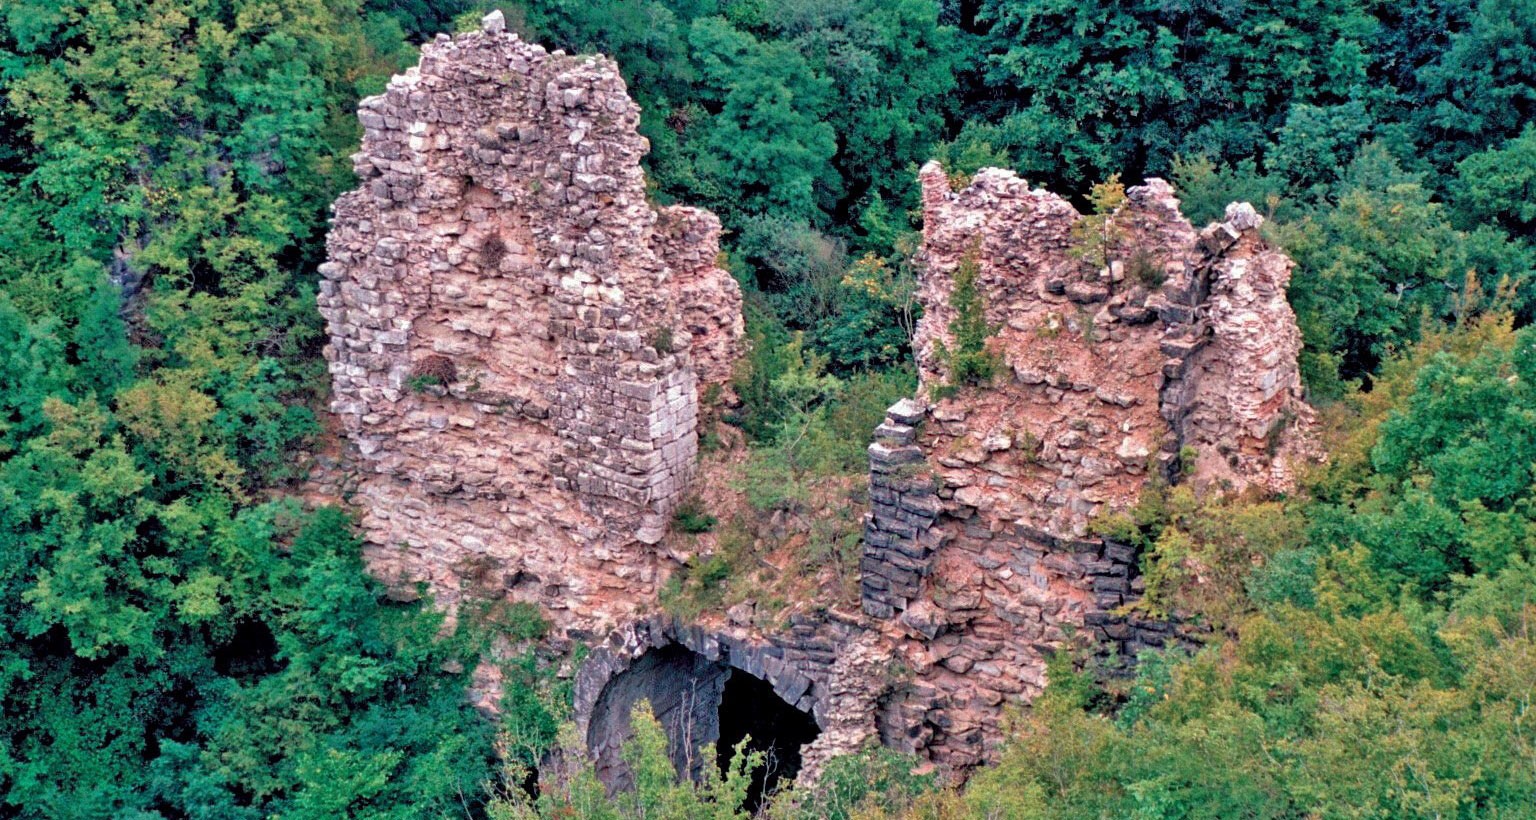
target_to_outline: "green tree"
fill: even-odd
[[[1422,135],[1418,145],[1431,160],[1444,171],[1457,160],[1517,136],[1536,116],[1536,8],[1521,0],[1478,0],[1464,28],[1451,34],[1446,49],[1417,72],[1418,87],[1410,94],[1417,110],[1412,122]]]
[[[1470,155],[1458,162],[1456,178],[1452,185],[1455,196],[1452,207],[1464,225],[1474,228],[1480,225],[1498,225],[1511,232],[1529,239],[1536,235],[1536,126],[1529,126],[1517,137],[1513,137],[1499,146]]]
[[[755,214],[772,213],[815,223],[834,199],[841,183],[831,161],[837,149],[834,128],[825,119],[833,100],[829,79],[815,75],[803,56],[785,42],[763,42],[721,17],[696,20],[689,31],[689,41],[700,67],[701,78],[713,92],[701,101],[712,112],[696,145],[694,164],[699,176],[710,186],[708,203],[732,220]]]
[[[1317,207],[1307,220],[1293,224],[1281,240],[1298,265],[1290,291],[1310,356],[1337,353],[1345,377],[1370,372],[1391,350],[1401,350],[1415,339],[1423,315],[1437,321],[1451,318],[1458,297],[1472,268],[1466,247],[1466,235],[1454,230],[1445,209],[1415,175],[1403,173],[1379,146],[1368,147],[1347,170],[1335,204]]]
[[[834,101],[824,114],[839,143],[834,162],[843,183],[834,214],[848,214],[856,203],[872,202],[874,195],[898,202],[914,202],[916,181],[910,169],[926,160],[956,108],[956,71],[963,54],[954,29],[939,24],[937,5],[930,0],[858,0],[844,4],[811,3],[771,5],[763,25],[791,43],[820,76],[829,78]]]
[[[1165,172],[1176,154],[1209,156],[1229,160],[1255,155],[1286,120],[1291,104],[1337,105],[1361,98],[1371,64],[1367,46],[1377,24],[1358,0],[1236,6],[1151,2],[1118,3],[1057,0],[982,0],[977,18],[988,26],[983,38],[989,61],[984,81],[991,94],[984,112],[995,123],[1020,172],[1075,191],[1118,171],[1128,177]]]
[[[948,371],[945,393],[966,385],[984,385],[992,380],[1002,364],[1000,354],[988,348],[988,340],[997,333],[997,328],[987,320],[985,300],[977,283],[980,272],[977,249],[964,256],[954,274],[949,302],[954,314],[949,323],[948,328],[953,347],[938,341],[936,349],[938,357]]]

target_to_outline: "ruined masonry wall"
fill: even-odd
[[[650,547],[662,538],[671,508],[685,491],[695,463],[699,390],[726,378],[743,336],[739,287],[716,263],[720,225],[711,214],[688,208],[653,208],[646,200],[640,161],[649,145],[636,131],[639,115],[614,64],[605,58],[568,56],[522,41],[493,13],[481,31],[425,44],[420,62],[359,107],[365,138],[353,162],[362,185],[336,202],[319,302],[331,336],[326,352],[333,381],[333,410],[365,463],[354,500],[362,509],[369,567],[403,595],[421,581],[447,606],[468,593],[538,602],[574,635],[619,624],[654,597],[658,560]]]
[[[706,738],[727,667],[763,678],[784,701],[813,715],[822,731],[805,752],[805,773],[877,739],[959,772],[991,756],[1000,738],[1002,707],[1031,700],[1044,686],[1044,657],[1075,634],[1107,656],[1181,640],[1177,627],[1124,612],[1142,591],[1134,548],[1094,535],[1093,520],[1131,508],[1154,476],[1189,482],[1204,493],[1290,487],[1296,465],[1316,455],[1295,361],[1301,341],[1284,295],[1292,263],[1258,236],[1259,215],[1241,204],[1201,232],[1184,220],[1170,186],[1156,179],[1129,191],[1102,260],[1077,254],[1079,215],[1068,202],[1003,171],[985,170],[957,194],[936,164],[922,170],[925,222],[916,349],[920,394],[891,408],[870,449],[871,484],[858,613],[808,606],[783,629],[764,633],[738,618],[690,625],[651,619],[666,564],[659,543],[696,463],[699,393],[727,381],[742,344],[741,291],[718,265],[720,224],[711,213],[646,202],[637,109],[610,60],[553,53],[516,38],[494,12],[481,31],[427,43],[420,62],[359,109],[366,136],[354,162],[361,186],[336,202],[319,302],[328,325],[334,413],[361,462],[351,499],[361,510],[369,569],[405,597],[423,583],[448,608],[467,596],[535,602],[555,621],[558,638],[597,645],[577,682],[577,719],[601,765],[610,767],[629,700],[645,696]],[[1003,370],[995,384],[937,401],[932,389],[943,385],[953,276],[964,259],[974,258]],[[487,701],[498,683],[488,674],[475,685]]]
[[[1094,535],[1094,520],[1132,508],[1153,477],[1192,483],[1201,492],[1286,491],[1296,464],[1316,457],[1313,411],[1304,403],[1296,362],[1301,340],[1284,294],[1292,262],[1258,235],[1261,219],[1248,205],[1230,205],[1225,220],[1198,232],[1183,218],[1170,185],[1155,179],[1127,191],[1127,202],[1109,221],[1107,252],[1098,260],[1080,252],[1079,215],[1071,204],[1005,171],[985,169],[962,192],[952,192],[943,170],[932,162],[921,171],[925,221],[919,294],[925,309],[914,340],[921,385],[917,396],[892,406],[871,447],[871,500],[862,567],[862,605],[885,629],[916,674],[913,682],[889,699],[885,721],[901,730],[895,742],[959,770],[992,756],[1005,702],[1028,702],[1044,688],[1046,655],[1074,635],[1102,655],[1123,657],[1179,639],[1176,628],[1123,610],[1143,592],[1134,548]],[[989,322],[999,329],[989,344],[1003,365],[996,383],[936,401],[934,388],[948,384],[941,344],[947,347],[954,273],[966,259],[974,260]]]

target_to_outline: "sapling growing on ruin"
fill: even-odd
[[[948,383],[935,391],[937,399],[952,395],[962,386],[987,384],[993,380],[1002,364],[1001,355],[988,348],[988,340],[997,333],[1001,326],[987,322],[985,300],[977,284],[980,271],[978,247],[972,247],[960,261],[955,274],[949,303],[955,314],[947,327],[954,344],[953,350],[941,340],[936,342],[936,354],[948,371]]]

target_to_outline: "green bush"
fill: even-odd
[[[646,339],[646,343],[660,355],[664,356],[669,355],[675,351],[674,333],[670,326],[662,326],[655,329]]]
[[[977,284],[980,268],[977,250],[973,249],[964,256],[955,271],[949,303],[955,314],[947,327],[954,345],[953,350],[941,341],[935,346],[938,357],[948,372],[948,386],[952,388],[969,385],[981,385],[989,383],[994,379],[1002,363],[1000,355],[988,349],[987,340],[996,333],[998,328],[987,321],[985,300]]]
[[[680,503],[674,510],[672,517],[673,525],[684,533],[693,534],[699,534],[713,530],[718,523],[718,519],[704,509],[702,498],[695,496],[689,496]]]
[[[905,754],[883,747],[875,747],[834,758],[828,762],[816,784],[801,785],[781,794],[774,800],[769,816],[777,820],[852,820],[856,818],[893,815],[907,810],[922,795],[933,792],[940,786],[933,772],[921,773],[921,762],[915,755]]]

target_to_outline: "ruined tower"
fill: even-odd
[[[1301,340],[1284,294],[1292,263],[1259,236],[1260,216],[1243,204],[1200,232],[1183,219],[1170,186],[1156,179],[1129,190],[1123,208],[1097,221],[1009,172],[985,169],[958,193],[935,163],[922,169],[924,228],[919,295],[925,311],[914,341],[921,388],[889,411],[870,448],[871,481],[858,602],[803,601],[783,625],[767,628],[710,612],[687,624],[657,613],[658,585],[676,563],[666,552],[667,523],[695,471],[700,386],[726,382],[742,346],[741,290],[717,264],[720,224],[710,213],[646,201],[638,110],[611,60],[552,53],[517,38],[494,12],[479,31],[425,44],[420,63],[359,109],[366,135],[354,162],[362,185],[337,201],[319,301],[328,325],[334,411],[360,461],[356,493],[369,569],[405,597],[422,585],[448,610],[467,597],[535,603],[554,622],[557,637],[593,645],[576,681],[576,722],[607,783],[626,777],[618,752],[632,704],[646,699],[662,720],[679,770],[698,771],[705,745],[765,723],[796,730],[773,739],[806,771],[878,739],[960,772],[988,758],[1001,738],[1001,710],[1041,692],[1046,656],[1075,633],[1105,653],[1129,654],[1176,639],[1176,627],[1125,610],[1141,593],[1135,549],[1102,534],[1095,522],[1133,507],[1151,481],[1187,481],[1203,492],[1284,491],[1315,448],[1295,362]],[[997,377],[953,390],[953,290],[961,270],[981,294]],[[1086,253],[1084,225],[1101,233]]]
[[[450,608],[464,594],[537,602],[562,627],[584,633],[613,626],[655,598],[658,543],[695,467],[699,385],[725,381],[741,344],[740,288],[716,263],[720,226],[714,215],[688,207],[655,208],[647,199],[640,161],[649,144],[636,131],[640,113],[611,60],[547,52],[507,31],[499,11],[488,16],[481,31],[424,44],[420,62],[360,106],[363,146],[353,158],[361,186],[336,202],[319,302],[331,336],[326,352],[333,381],[333,409],[364,463],[358,493],[369,568],[404,595],[420,582]]]
[[[1095,523],[1134,506],[1151,481],[1184,481],[1204,492],[1289,489],[1298,463],[1315,457],[1312,409],[1304,402],[1296,363],[1301,339],[1284,294],[1293,262],[1259,236],[1260,216],[1246,203],[1229,206],[1224,220],[1197,232],[1182,215],[1170,186],[1157,178],[1129,190],[1123,207],[1091,224],[1068,202],[1005,171],[985,168],[956,193],[942,168],[932,162],[922,169],[924,228],[919,289],[924,311],[914,343],[921,384],[917,395],[892,407],[870,450],[872,511],[866,529],[862,579],[862,608],[899,639],[898,652],[913,660],[918,678],[887,721],[901,728],[901,743],[958,768],[981,762],[997,741],[1001,704],[1029,700],[1043,688],[1045,657],[1074,633],[1102,652],[1127,656],[1169,640],[1170,626],[1123,610],[1142,592],[1134,548],[1099,535]],[[952,295],[958,271],[968,267],[983,300],[997,374],[989,383],[951,391]],[[1088,242],[1084,229],[1098,231],[1098,244]]]

